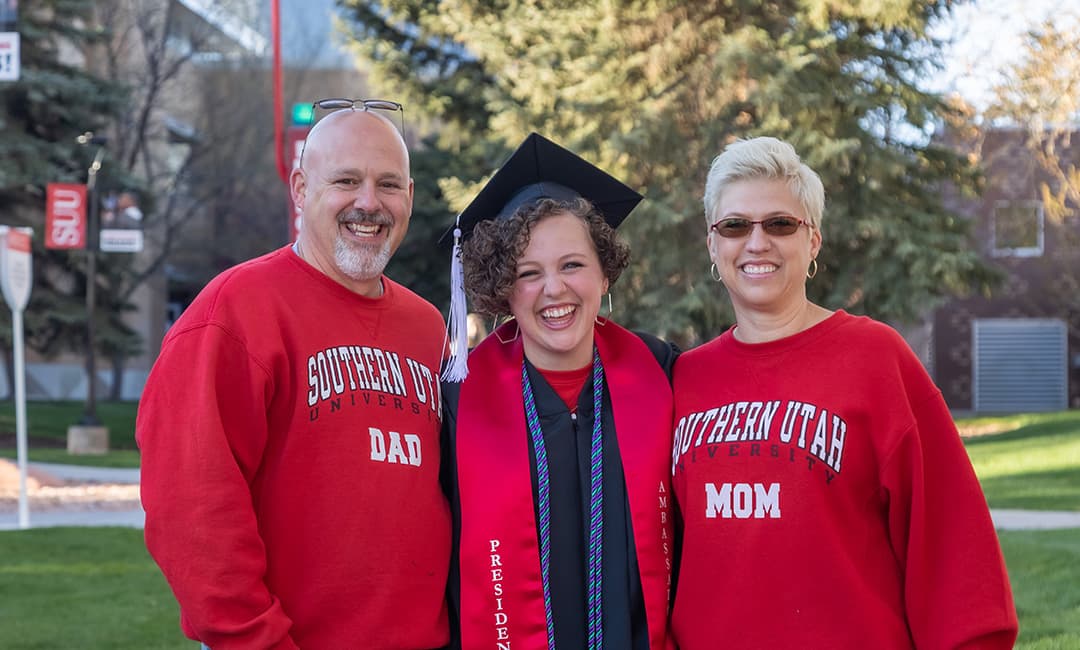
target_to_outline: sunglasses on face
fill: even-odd
[[[725,238],[740,238],[748,236],[751,232],[755,224],[759,224],[767,235],[774,236],[788,236],[794,234],[800,226],[812,227],[809,223],[793,216],[774,216],[761,220],[754,220],[738,217],[725,218],[718,221],[710,226],[710,230]]]

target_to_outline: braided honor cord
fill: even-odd
[[[603,519],[602,510],[603,500],[602,481],[603,477],[602,460],[602,422],[601,403],[603,384],[603,372],[598,353],[594,348],[593,369],[593,400],[594,414],[590,453],[590,505],[587,602],[589,650],[601,650],[603,643],[601,595],[602,591],[602,535]],[[555,650],[550,588],[550,478],[547,457],[533,393],[524,361],[522,367],[522,384],[528,428],[536,459],[537,467],[540,555],[545,614],[549,650]]]

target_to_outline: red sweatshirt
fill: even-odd
[[[678,358],[674,378],[676,428],[673,454],[674,490],[686,526],[672,626],[681,650],[724,648],[1011,648],[1017,634],[1017,620],[1005,567],[983,494],[940,393],[899,334],[883,324],[840,311],[816,326],[786,339],[755,345],[739,343],[730,332]]]
[[[215,648],[432,648],[449,641],[444,595],[450,550],[449,509],[438,484],[440,411],[438,372],[443,346],[443,319],[433,306],[384,276],[385,295],[375,300],[359,296],[321,274],[286,247],[227,271],[208,285],[170,330],[146,386],[138,415],[137,438],[142,454],[142,498],[146,513],[146,542],[180,602],[184,633]]]

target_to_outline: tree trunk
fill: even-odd
[[[110,401],[120,401],[122,398],[123,381],[126,357],[119,355],[112,355],[112,379],[109,396]]]

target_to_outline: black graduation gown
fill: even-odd
[[[587,648],[587,562],[593,393],[591,374],[582,388],[575,417],[535,367],[526,361],[543,433],[550,478],[550,533],[551,545],[549,578],[556,648],[572,650]],[[604,647],[621,650],[649,650],[648,631],[624,477],[607,386],[602,395],[603,517],[602,599]],[[456,423],[460,384],[443,383],[444,414],[441,476],[451,506],[453,525],[453,549],[448,587],[451,627],[451,648],[460,648],[460,578],[458,558],[460,538],[460,503],[457,480]],[[669,377],[677,354],[677,348],[650,335],[639,333]],[[537,478],[535,452],[530,443],[530,466],[534,513],[537,513]]]

